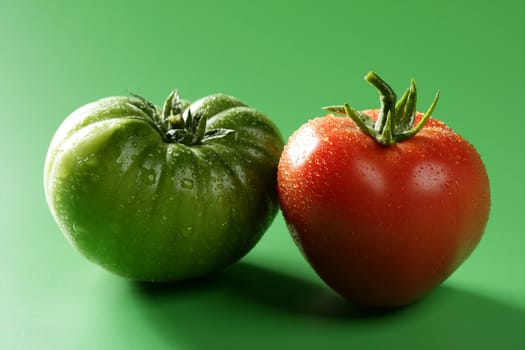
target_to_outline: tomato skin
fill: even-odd
[[[66,237],[79,252],[90,260],[110,271],[133,280],[156,281],[173,281],[200,276],[220,269],[240,259],[256,244],[277,213],[276,171],[283,140],[278,130],[270,119],[236,99],[222,94],[208,96],[191,104],[183,100],[181,104],[185,114],[203,112],[207,117],[207,128],[234,130],[233,134],[193,145],[166,141],[156,125],[143,101],[134,97],[112,97],[93,102],[76,110],[62,123],[52,140],[45,163],[44,182],[46,198],[52,214]]]
[[[388,147],[383,146],[357,128],[351,119],[328,115],[308,122],[292,135],[284,149],[278,168],[278,189],[282,211],[293,238],[309,262],[321,278],[336,291],[353,302],[366,306],[385,307],[405,305],[418,299],[443,282],[471,253],[481,238],[488,218],[490,203],[489,181],[484,165],[474,147],[437,119],[430,118],[420,132],[411,138]],[[378,110],[363,111],[375,121]],[[418,113],[416,122],[423,116]]]

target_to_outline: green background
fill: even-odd
[[[348,349],[352,348],[525,349],[525,185],[525,160],[522,136],[525,125],[523,111],[525,71],[525,3],[521,1],[288,1],[37,1],[0,0],[0,230],[0,349]],[[222,272],[199,281],[159,286],[141,285],[113,276],[79,256],[63,237],[46,207],[42,182],[44,157],[53,133],[64,118],[77,107],[99,98],[136,92],[159,104],[175,87],[189,100],[220,91],[238,97],[272,117],[286,138],[304,122],[322,114],[321,106],[349,102],[359,110],[378,106],[377,92],[361,79],[370,70],[375,70],[399,92],[407,86],[411,77],[418,81],[420,108],[425,110],[438,88],[442,98],[434,114],[474,144],[482,155],[491,180],[492,210],[484,238],[469,259],[443,285],[417,304],[394,312],[372,314],[360,312],[331,292],[315,275],[293,244],[280,213],[259,244],[240,262]]]

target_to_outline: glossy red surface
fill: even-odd
[[[489,181],[483,164],[474,147],[438,120],[431,119],[420,132],[412,138],[389,147],[381,146],[358,129],[351,119],[329,115],[311,121],[302,126],[290,139],[281,158],[278,181],[282,210],[294,239],[310,263],[324,281],[342,295],[360,304],[380,306],[395,306],[410,303],[441,283],[465,260],[479,242],[488,218],[490,203]],[[366,112],[375,119],[378,112],[374,110]]]

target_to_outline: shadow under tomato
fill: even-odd
[[[144,296],[165,297],[170,298],[176,295],[180,297],[186,294],[194,296],[200,293],[206,294],[211,292],[228,293],[236,297],[237,301],[246,300],[266,308],[270,308],[279,313],[290,313],[301,314],[306,317],[335,318],[364,318],[387,315],[399,311],[395,309],[371,309],[361,308],[353,305],[319,282],[318,284],[280,273],[252,264],[240,262],[222,272],[209,276],[197,279],[173,283],[140,283],[136,286]]]
[[[159,284],[141,283],[134,285],[140,306],[164,338],[178,344],[185,343],[189,349],[265,349],[269,348],[288,349],[348,349],[350,345],[362,348],[424,348],[428,349],[455,348],[475,348],[479,349],[506,348],[525,348],[525,311],[495,300],[444,285],[419,302],[410,306],[393,310],[370,310],[357,308],[334,293],[323,284],[304,280],[249,263],[241,262],[221,272],[205,278],[177,283]]]

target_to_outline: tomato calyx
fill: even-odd
[[[439,91],[437,92],[433,101],[428,109],[418,123],[414,125],[416,110],[417,93],[415,80],[413,78],[409,88],[407,88],[399,101],[393,89],[382,79],[375,72],[371,71],[363,78],[367,81],[379,91],[381,105],[378,117],[376,122],[364,113],[354,109],[347,103],[341,106],[331,106],[323,107],[325,110],[339,114],[343,114],[351,118],[362,131],[374,139],[380,144],[384,146],[390,146],[410,138],[417,134],[423,127],[433,111],[439,99]]]
[[[165,142],[172,143],[180,143],[188,146],[197,145],[210,140],[224,137],[235,132],[235,130],[222,128],[211,129],[207,130],[207,122],[208,118],[206,110],[200,110],[192,114],[190,107],[186,107],[187,103],[180,99],[179,92],[176,90],[170,93],[166,99],[161,110],[156,106],[139,95],[130,94],[140,100],[140,109],[145,112],[156,128],[162,136]]]

